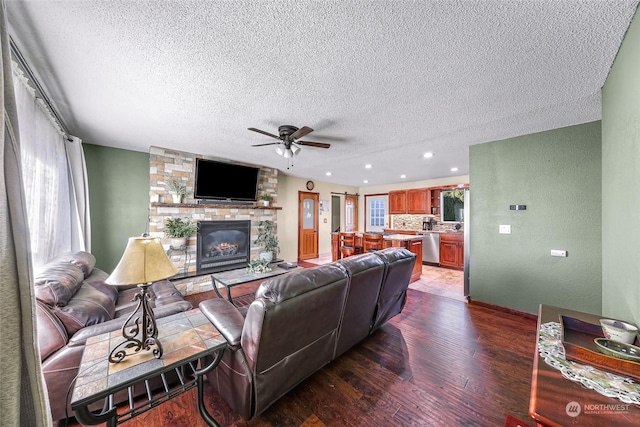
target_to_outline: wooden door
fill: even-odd
[[[301,260],[314,258],[318,258],[318,231],[319,193],[299,192],[299,208],[298,231],[298,259]]]
[[[353,196],[347,195],[345,198],[345,232],[353,232],[358,231],[358,200],[357,196]]]

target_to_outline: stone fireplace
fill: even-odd
[[[198,228],[196,250],[196,271],[197,275],[244,267],[249,262],[251,250],[251,221],[245,220],[234,221],[229,219],[224,221],[198,221]]]
[[[257,238],[260,221],[267,220],[271,221],[277,226],[277,212],[282,208],[274,206],[266,207],[258,204],[238,205],[220,203],[212,204],[199,204],[193,197],[195,166],[195,158],[200,157],[224,161],[224,159],[206,156],[158,147],[150,147],[150,180],[149,235],[162,239],[171,261],[180,269],[178,277],[171,279],[181,293],[186,295],[213,289],[209,272],[242,268],[252,259],[258,257],[262,249],[253,243]],[[177,217],[205,224],[204,230],[200,229],[198,235],[190,236],[185,247],[179,249],[170,248],[168,239],[164,236],[165,220],[170,217]],[[219,244],[212,252],[211,243],[213,236],[206,237],[207,241],[200,238],[210,234],[206,228],[208,222],[230,223],[244,223],[243,233],[247,233],[244,249],[234,247],[237,243]],[[270,194],[277,204],[278,173],[277,169],[261,166],[259,186],[259,194]],[[188,194],[181,203],[173,203],[167,183],[176,178],[183,180],[187,187]],[[238,253],[244,251],[241,262]],[[203,252],[209,246],[208,254]]]

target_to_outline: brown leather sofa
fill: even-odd
[[[388,320],[402,311],[406,301],[407,289],[415,261],[415,254],[403,248],[390,248],[381,251],[349,257],[333,263],[297,271],[265,281],[260,286],[244,317],[232,304],[223,299],[211,299],[200,303],[200,309],[228,341],[228,348],[219,366],[206,377],[232,408],[247,420],[261,413],[282,396],[309,376],[365,338]]]
[[[109,274],[94,267],[96,259],[92,254],[85,252],[77,252],[64,255],[46,264],[35,273],[35,288],[38,338],[44,376],[48,392],[53,421],[65,419],[65,409],[70,417],[72,414],[68,400],[69,389],[77,373],[87,338],[100,334],[120,329],[127,317],[136,306],[133,297],[140,290],[135,286],[124,289],[111,286],[104,283]],[[171,282],[165,280],[153,284],[148,288],[155,317],[159,318],[191,309],[192,305],[184,299],[182,295]]]

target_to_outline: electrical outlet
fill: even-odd
[[[502,234],[511,234],[511,226],[509,225],[499,225],[499,233]]]
[[[565,250],[551,250],[551,256],[558,257],[567,257],[567,251]]]

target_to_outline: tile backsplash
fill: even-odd
[[[422,226],[425,215],[403,214],[399,214],[395,215],[391,215],[391,220],[390,229],[399,230],[421,231],[423,230]],[[431,215],[437,223],[433,228],[434,231],[438,231],[455,230],[456,223],[448,223],[444,224],[440,222],[440,215]]]

